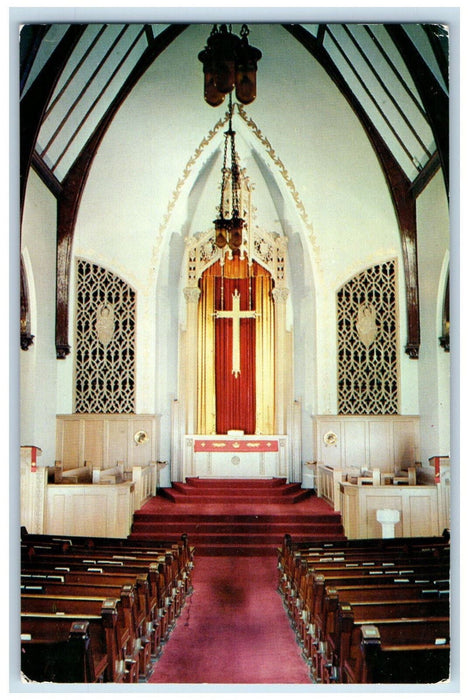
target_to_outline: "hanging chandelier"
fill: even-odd
[[[240,205],[240,176],[238,158],[235,145],[235,132],[232,127],[232,119],[233,109],[231,93],[229,99],[229,126],[225,134],[220,201],[218,218],[214,220],[215,232],[215,243],[221,250],[227,246],[233,251],[239,250],[243,242],[244,219],[240,215],[239,209]],[[231,182],[231,201],[227,211],[227,184]],[[230,160],[230,167],[228,167],[228,155]],[[231,207],[231,216],[228,214]]]
[[[240,38],[231,32],[231,28],[224,24],[219,27],[215,24],[209,37],[205,49],[199,53],[198,58],[203,63],[204,81],[204,100],[213,107],[219,106],[224,100],[226,94],[231,93],[235,87],[236,99],[243,104],[250,104],[256,97],[256,81],[257,63],[262,56],[261,51],[249,45],[248,38],[249,30],[246,24],[241,25]]]

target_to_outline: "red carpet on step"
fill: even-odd
[[[191,545],[195,546],[198,555],[243,556],[270,556],[275,554],[286,532],[299,541],[336,540],[344,536],[340,513],[334,511],[324,500],[316,497],[312,491],[301,488],[301,484],[289,483],[283,478],[242,480],[238,479],[210,479],[188,478],[185,483],[173,483],[171,488],[160,489],[159,495],[149,500],[134,516],[131,539],[164,539],[176,542],[183,532],[187,533]]]
[[[311,684],[307,664],[303,659],[277,589],[276,557],[196,557],[193,578],[194,592],[189,598],[163,651],[154,668],[149,683],[176,684]]]

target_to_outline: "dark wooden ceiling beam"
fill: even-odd
[[[395,212],[399,229],[403,256],[405,282],[406,286],[407,338],[405,350],[411,359],[418,359],[420,343],[420,327],[419,304],[417,245],[416,214],[416,198],[412,190],[411,183],[390,151],[385,142],[351,89],[337,68],[322,44],[317,42],[313,35],[300,25],[289,24],[284,26],[323,67],[356,114],[369,138],[379,161],[389,189]]]
[[[449,193],[449,99],[447,95],[403,27],[398,24],[389,24],[384,26],[398,49],[412,77],[427,114],[435,139],[438,150],[447,193]]]
[[[441,167],[438,151],[436,151],[411,183],[411,187],[415,197],[417,198],[422,192],[436,173]]]
[[[48,30],[48,25],[43,24],[39,25],[27,25],[23,26],[20,33],[21,37],[19,47],[20,89],[20,94],[22,94],[43,39]]]
[[[71,352],[68,338],[71,256],[75,226],[82,194],[97,150],[116,113],[137,82],[157,57],[187,28],[187,24],[171,25],[155,38],[151,45],[147,47],[89,138],[62,182],[62,191],[58,199],[57,220],[57,276],[56,299],[56,354],[58,359],[63,359]]]
[[[69,27],[38,75],[21,100],[20,105],[20,160],[19,164],[20,188],[20,217],[22,218],[28,173],[31,166],[33,154],[43,116],[61,74],[77,43],[85,30],[87,26],[77,24]]]
[[[33,152],[31,165],[32,167],[52,194],[58,199],[62,191],[62,185],[55,175],[35,150]]]

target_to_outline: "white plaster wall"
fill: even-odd
[[[418,245],[421,339],[420,356],[418,361],[419,381],[419,406],[421,418],[421,439],[423,465],[427,464],[430,457],[437,455],[450,455],[450,355],[440,347],[438,338],[441,334],[441,323],[443,296],[440,290],[444,286],[449,250],[449,223],[445,189],[441,172],[437,173],[418,200],[417,212],[418,220]]]
[[[56,359],[55,342],[55,281],[56,259],[55,247],[56,235],[56,201],[32,170],[28,179],[23,218],[22,237],[22,247],[29,262],[27,266],[29,270],[28,283],[33,300],[31,324],[32,332],[35,336],[33,344],[27,351],[21,351],[20,362],[20,441],[22,445],[34,445],[42,449],[41,465],[53,465],[55,458],[55,424],[57,383],[56,379],[57,365],[60,361]]]

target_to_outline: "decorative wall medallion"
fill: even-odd
[[[376,321],[376,311],[372,304],[368,304],[364,303],[359,307],[357,316],[356,327],[361,342],[368,348],[375,340],[378,332],[378,327]]]
[[[115,328],[114,321],[114,310],[112,306],[106,303],[101,303],[96,310],[96,318],[95,327],[98,339],[102,345],[106,347],[111,341],[113,337]]]
[[[148,442],[149,438],[148,433],[147,435],[146,431],[140,430],[135,433],[134,438],[136,445],[141,445],[147,442]]]
[[[335,446],[338,442],[338,437],[334,432],[330,431],[328,431],[328,432],[324,434],[323,439],[326,446]]]
[[[231,460],[231,463],[236,466],[240,464],[240,457],[236,456],[233,456]]]

